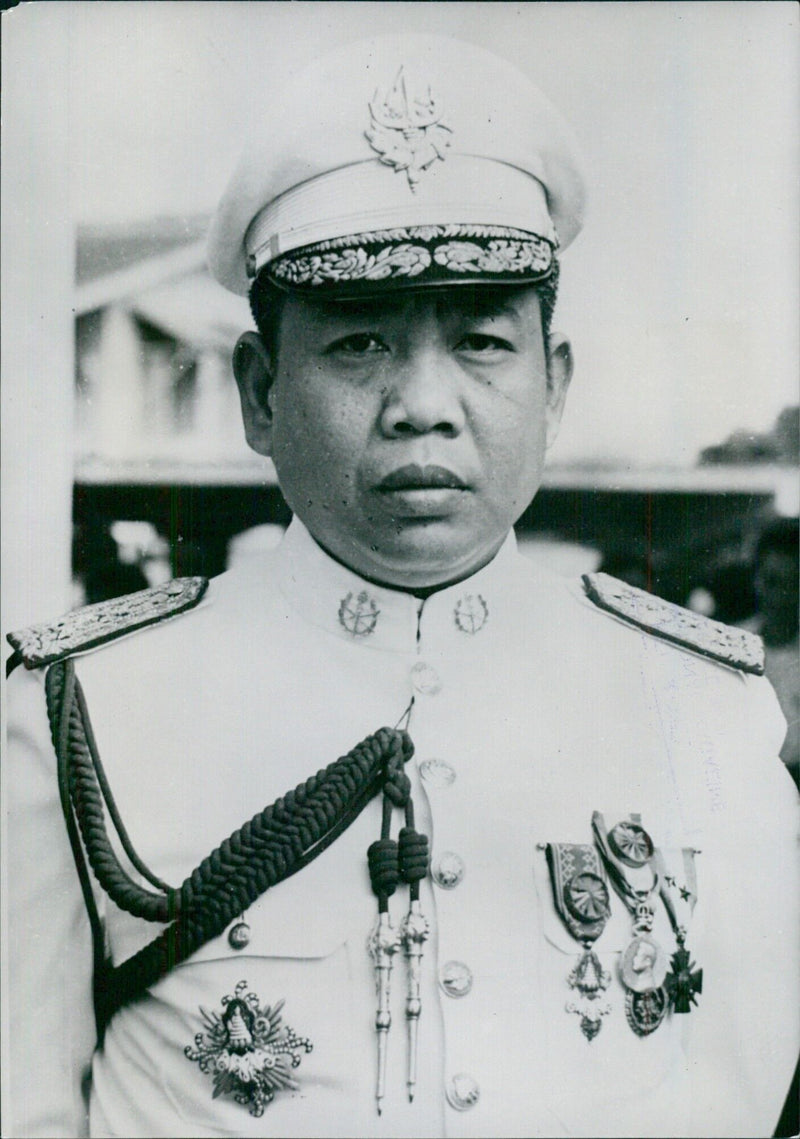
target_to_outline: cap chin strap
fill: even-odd
[[[70,659],[52,665],[46,676],[47,709],[58,762],[59,789],[68,833],[93,934],[95,1014],[99,1039],[116,1011],[144,994],[146,990],[211,939],[218,936],[266,890],[305,867],[345,831],[379,790],[403,785],[403,767],[413,754],[413,745],[407,732],[382,727],[345,755],[255,815],[201,862],[177,889],[170,886],[151,872],[135,852],[118,812],[99,755],[82,689],[75,675],[74,664]],[[168,925],[154,940],[116,968],[106,956],[102,922],[98,912],[90,869],[98,883],[119,908],[144,920]],[[123,866],[111,844],[106,825],[107,811],[128,861],[153,889],[138,884]]]

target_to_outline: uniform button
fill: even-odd
[[[419,768],[420,774],[425,783],[432,788],[441,789],[448,787],[454,782],[456,775],[454,768],[448,762],[438,759],[430,759],[422,762]]]
[[[447,851],[438,856],[432,866],[432,875],[436,884],[442,888],[448,890],[453,889],[460,884],[464,876],[465,866],[463,859],[456,853]]]
[[[249,944],[251,936],[250,928],[245,922],[240,921],[230,929],[228,936],[229,945],[236,950],[240,950],[246,948]]]
[[[412,685],[417,692],[424,695],[435,695],[442,690],[442,681],[436,669],[432,666],[422,661],[418,661],[411,668]]]
[[[465,963],[458,961],[448,961],[440,969],[440,985],[448,997],[457,998],[465,997],[471,990],[473,985],[473,974]]]
[[[480,1097],[480,1090],[477,1081],[470,1075],[466,1073],[458,1073],[449,1080],[446,1090],[446,1096],[450,1106],[459,1111],[465,1111],[475,1107]]]

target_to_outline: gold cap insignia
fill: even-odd
[[[369,106],[371,122],[365,136],[384,164],[391,166],[397,171],[405,171],[410,188],[414,191],[423,171],[438,158],[443,160],[451,141],[452,130],[443,121],[445,110],[442,102],[432,95],[430,86],[415,87],[409,82],[402,65],[389,91],[377,90]]]

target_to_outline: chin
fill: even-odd
[[[460,541],[442,531],[436,522],[414,526],[404,526],[401,534],[372,543],[367,548],[372,569],[362,568],[359,572],[396,588],[423,588],[436,586],[470,575],[489,561],[503,542],[505,534],[491,537],[480,543],[464,538]]]

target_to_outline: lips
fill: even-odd
[[[409,464],[395,470],[385,477],[378,485],[378,490],[387,492],[396,491],[446,489],[463,490],[467,488],[463,480],[451,470],[437,465],[425,465]]]

